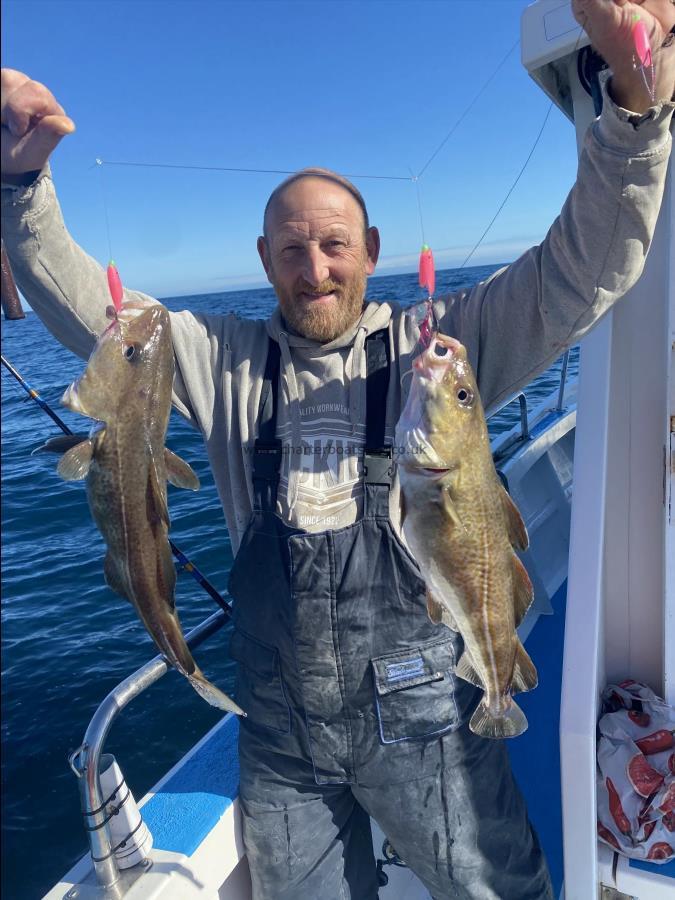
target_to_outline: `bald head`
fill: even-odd
[[[357,188],[345,177],[328,169],[317,167],[310,167],[301,170],[288,177],[276,187],[270,196],[265,207],[263,225],[263,233],[266,239],[269,237],[269,227],[270,219],[279,200],[281,200],[286,190],[292,185],[303,179],[314,179],[325,182],[329,185],[341,187],[351,196],[358,206],[363,217],[364,235],[368,232],[369,222],[367,210],[363,197]]]

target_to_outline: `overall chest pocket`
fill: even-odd
[[[431,737],[460,726],[460,719],[455,696],[455,683],[454,670],[455,660],[453,640],[447,639],[429,644],[397,651],[371,659],[374,681],[375,701],[381,740],[385,744]]]
[[[285,694],[281,675],[278,650],[253,638],[236,628],[232,634],[229,647],[230,656],[238,663],[236,680],[235,695],[239,704],[246,713],[250,723],[286,734],[290,733],[291,727],[290,709]]]

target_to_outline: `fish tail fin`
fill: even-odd
[[[511,690],[515,693],[532,690],[537,687],[538,681],[538,677],[536,669],[532,661],[522,643],[518,641],[515,658]]]
[[[186,676],[191,685],[197,693],[211,705],[222,710],[232,712],[240,716],[246,716],[246,714],[234,701],[209,681],[208,681],[199,668],[196,668],[194,672]]]
[[[497,713],[492,712],[489,708],[485,698],[480,702],[469,723],[470,731],[482,737],[496,739],[515,737],[523,733],[528,727],[527,719],[522,711],[512,699],[508,696],[508,704]]]

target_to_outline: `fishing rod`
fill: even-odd
[[[7,320],[12,320],[25,318],[25,313],[22,307],[9,261],[4,246],[4,240],[0,242],[1,265],[1,279],[0,300],[3,312]]]
[[[180,569],[189,573],[229,617],[231,614],[231,606],[208,580],[198,568],[180,549],[169,537],[169,544],[173,553],[180,565]],[[2,364],[26,392],[66,435],[73,435],[74,433],[40,396],[36,390],[28,384],[22,376],[2,354],[0,358]]]

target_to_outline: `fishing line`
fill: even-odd
[[[211,166],[180,164],[156,163],[149,163],[133,161],[118,161],[104,160],[99,158],[95,161],[99,165],[153,168],[235,173],[264,174],[291,175],[297,174],[297,170],[288,170]],[[400,181],[411,181],[409,176],[399,176],[375,174],[354,174],[344,173],[344,177],[352,178]]]
[[[489,224],[475,245],[459,267],[461,269],[466,265],[480,245],[485,237],[489,232],[512,193],[525,170],[540,140],[554,104],[551,100],[546,112],[542,125],[529,153],[521,169]],[[572,52],[576,53],[584,33],[584,25],[579,25],[579,33]]]
[[[503,58],[496,68],[488,78],[468,106],[453,125],[447,134],[419,172],[416,178],[421,178],[424,174],[432,162],[438,155],[454,132],[484,92],[511,55],[519,43],[519,39],[517,39]]]
[[[525,162],[517,176],[489,224],[466,258],[458,268],[463,268],[478,248],[492,227],[524,172],[537,146],[542,135],[553,106],[553,102],[551,101],[538,134]]]
[[[108,257],[111,261],[113,257],[112,251],[110,227],[108,212],[107,200],[104,182],[103,165],[103,160],[97,157],[95,164],[98,168],[100,177],[99,181],[104,212],[108,245],[109,253]]]

